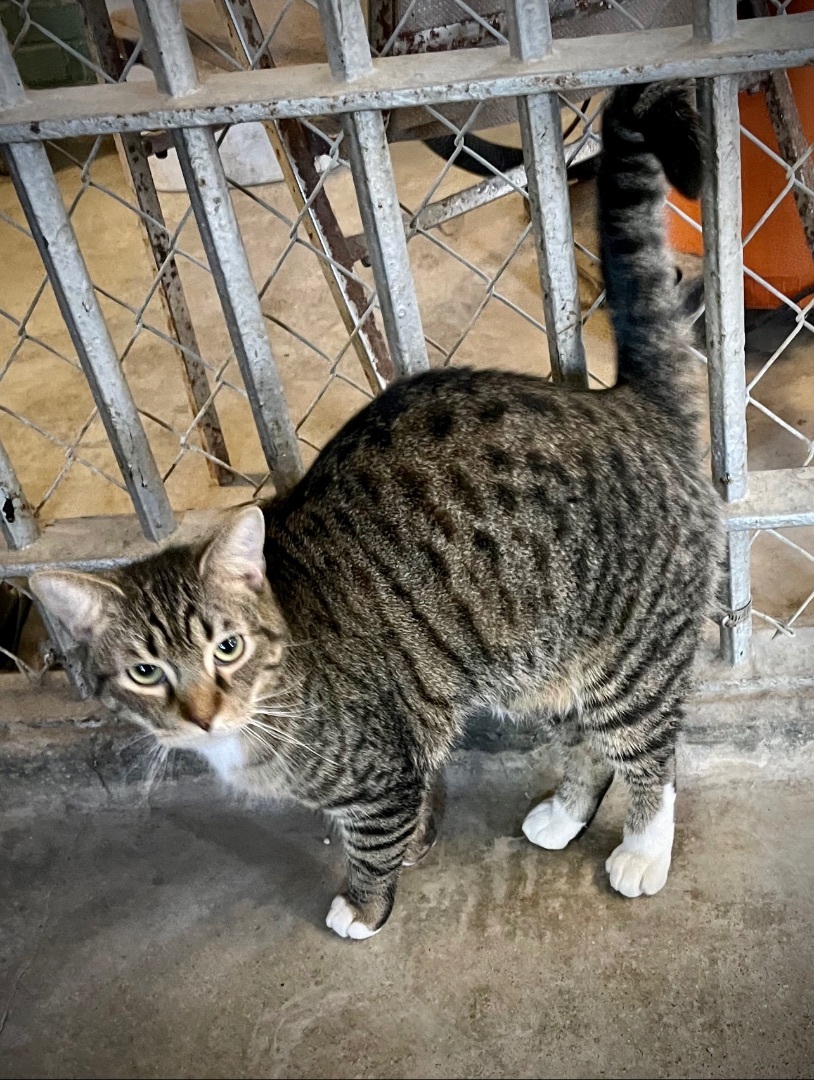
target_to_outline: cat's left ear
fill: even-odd
[[[235,513],[218,531],[203,553],[199,565],[201,577],[214,575],[222,579],[241,581],[254,592],[261,592],[265,581],[265,561],[263,551],[265,539],[265,524],[262,512],[258,507],[252,507]]]

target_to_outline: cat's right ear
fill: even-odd
[[[103,578],[77,572],[41,571],[32,575],[29,581],[30,588],[49,613],[65,626],[75,640],[83,642],[91,642],[101,634],[109,624],[123,594],[117,585]]]

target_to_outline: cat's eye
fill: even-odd
[[[127,674],[132,681],[141,686],[154,686],[158,685],[164,681],[165,675],[163,669],[157,665],[146,663],[139,663],[127,669]]]
[[[219,642],[215,647],[214,657],[216,662],[222,665],[232,664],[243,655],[245,648],[245,642],[242,636],[233,634]]]

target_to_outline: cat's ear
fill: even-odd
[[[235,514],[221,527],[203,553],[199,566],[201,576],[214,575],[222,579],[242,581],[253,591],[260,592],[265,582],[265,561],[263,551],[265,539],[265,524],[262,512],[258,507],[250,507]]]
[[[123,595],[119,587],[108,579],[77,572],[41,571],[32,575],[29,581],[30,588],[48,612],[64,625],[77,641],[90,642],[99,637],[111,621]]]

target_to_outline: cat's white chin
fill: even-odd
[[[188,748],[201,755],[205,758],[210,766],[222,780],[228,781],[234,773],[243,768],[245,764],[245,750],[242,740],[237,732],[225,732],[223,733],[210,733],[188,744]]]

